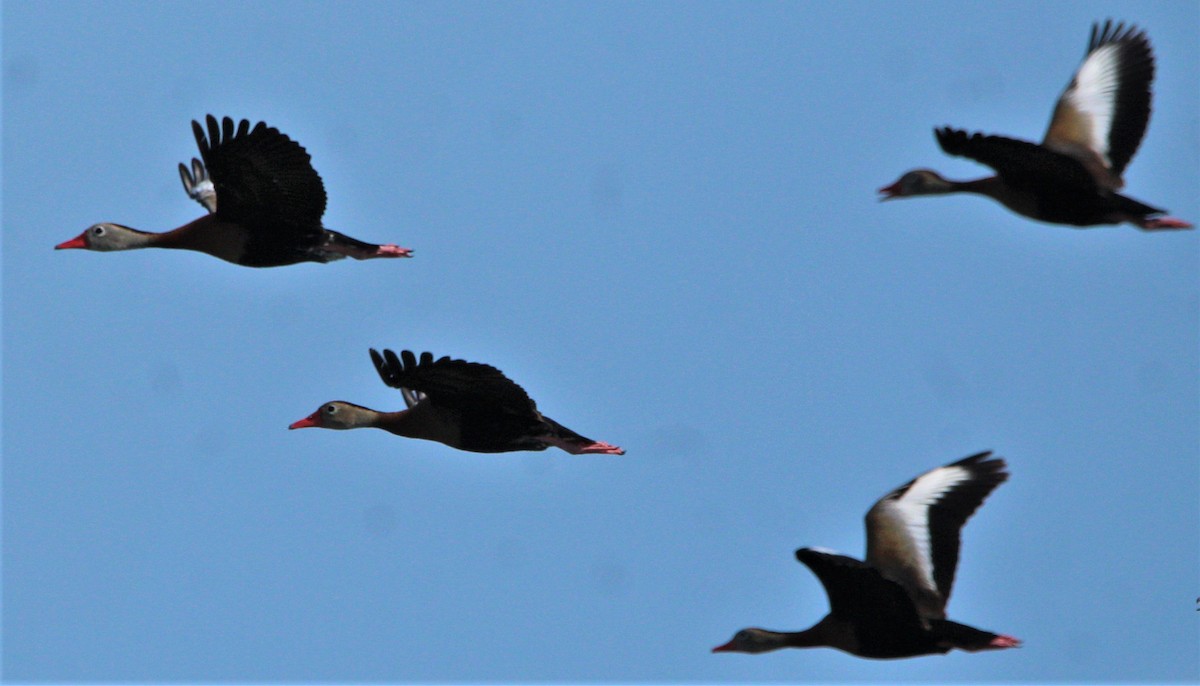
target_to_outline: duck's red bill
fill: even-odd
[[[85,239],[85,234],[82,234],[77,237],[54,246],[56,250],[61,249],[86,248],[87,246]]]
[[[898,181],[890,185],[877,189],[877,193],[884,195],[879,199],[882,201],[893,199],[899,196],[900,186],[900,182]]]
[[[316,418],[316,414],[310,416],[292,423],[288,428],[293,429],[315,427],[319,426]]]

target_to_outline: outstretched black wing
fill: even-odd
[[[232,118],[224,117],[219,124],[215,117],[209,114],[206,118],[207,130],[198,122],[192,121],[193,129],[202,160],[217,194],[216,213],[219,218],[241,224],[249,229],[302,234],[318,229],[326,204],[326,195],[321,178],[312,167],[310,157],[303,147],[276,129],[260,122],[251,129],[249,121],[244,119],[235,126]]]
[[[810,548],[802,548],[795,552],[797,560],[806,565],[817,577],[825,588],[830,604],[830,614],[839,619],[847,620],[868,631],[875,629],[888,632],[922,632],[926,629],[913,601],[902,586],[882,576],[879,571],[861,561],[842,555]]]
[[[436,360],[430,352],[422,352],[419,361],[412,351],[404,350],[398,355],[388,348],[381,353],[371,348],[371,358],[384,383],[390,387],[415,391],[425,395],[434,404],[470,412],[475,411],[502,412],[519,415],[534,415],[536,405],[523,389],[497,369],[489,365],[442,357]]]
[[[1081,191],[1096,193],[1100,190],[1096,180],[1079,160],[1067,155],[1058,153],[1036,144],[1011,138],[976,133],[968,134],[962,130],[945,127],[934,130],[939,146],[949,155],[966,157],[991,167],[1009,185],[1015,188],[1069,187]]]

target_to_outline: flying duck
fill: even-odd
[[[818,548],[801,548],[794,555],[816,575],[828,594],[831,612],[814,626],[801,632],[782,632],[753,628],[742,629],[729,642],[713,648],[712,652],[760,653],[781,648],[832,647],[863,658],[889,659],[944,653],[956,648],[970,652],[1018,647],[1021,642],[1013,637],[982,630],[946,619],[945,607],[953,584],[960,548],[960,529],[986,497],[1008,478],[1005,462],[988,450],[927,472],[881,498],[866,514],[867,546],[866,562]]]
[[[442,357],[436,360],[430,352],[422,353],[419,360],[411,351],[401,351],[399,356],[387,349],[380,353],[371,348],[370,357],[385,385],[400,390],[408,409],[395,412],[381,412],[343,401],[326,402],[309,416],[290,425],[289,429],[312,427],[332,429],[379,428],[401,436],[435,441],[461,450],[484,453],[519,451],[540,451],[553,446],[573,454],[591,453],[621,455],[625,452],[622,448],[582,436],[538,412],[535,403],[520,386],[490,365]]]
[[[413,251],[396,246],[370,244],[323,227],[321,221],[326,205],[326,191],[304,148],[277,129],[260,122],[251,128],[248,120],[242,119],[236,128],[229,116],[220,121],[208,114],[205,128],[193,120],[192,127],[202,160],[193,158],[190,167],[178,165],[185,191],[209,213],[174,230],[161,233],[145,232],[115,223],[97,223],[73,239],[57,245],[56,249],[80,249],[110,251],[155,247],[199,251],[239,265],[254,267],[273,267],[305,262],[327,262],[342,258],[411,257]]]
[[[967,181],[948,180],[928,168],[909,171],[893,184],[879,189],[883,200],[915,196],[968,192],[992,197],[1015,213],[1040,221],[1081,227],[1128,222],[1144,230],[1181,229],[1193,228],[1191,224],[1178,218],[1158,216],[1167,212],[1116,192],[1124,186],[1122,175],[1142,140],[1151,111],[1151,86],[1155,68],[1150,42],[1139,28],[1109,21],[1093,25],[1085,59],[1058,101],[1042,144],[944,127],[935,129],[936,140],[946,154],[969,158],[995,169],[996,176]]]

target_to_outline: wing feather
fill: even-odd
[[[918,633],[926,628],[912,600],[901,585],[886,578],[868,564],[852,558],[818,548],[803,548],[796,551],[796,558],[811,570],[824,587],[830,603],[830,614],[836,618],[851,621],[867,634]]]
[[[1044,141],[1046,147],[1079,159],[1105,188],[1118,189],[1124,184],[1120,178],[1143,138],[1151,111],[1151,87],[1155,69],[1152,51],[1147,35],[1135,26],[1110,21],[1093,25],[1085,59],[1057,102]]]
[[[949,155],[965,157],[992,167],[1007,184],[1016,188],[1064,187],[1094,193],[1099,189],[1096,179],[1078,159],[1030,142],[999,136],[978,133],[970,134],[962,130],[943,127],[934,131],[940,147]]]
[[[1008,478],[1003,458],[991,458],[991,451],[986,451],[926,472],[880,499],[867,513],[867,563],[906,588],[925,617],[942,619],[952,588],[958,560],[961,528],[991,492]]]
[[[210,213],[214,213],[216,209],[216,193],[212,182],[208,175],[207,171],[200,160],[192,157],[190,168],[181,162],[178,166],[181,180],[188,196],[200,203]]]
[[[228,116],[219,121],[209,114],[205,121],[208,130],[197,121],[191,122],[202,160],[216,193],[216,213],[220,218],[241,223],[249,228],[281,232],[307,233],[319,228],[326,204],[326,194],[320,177],[312,166],[310,157],[303,147],[276,129],[260,122],[251,128],[249,120],[242,120],[236,125]]]
[[[422,353],[419,360],[411,351],[404,350],[398,355],[387,348],[380,353],[371,348],[370,356],[384,383],[405,393],[414,393],[425,396],[431,403],[465,411],[476,411],[484,409],[519,415],[532,415],[536,410],[535,403],[519,385],[509,379],[497,369],[489,365],[444,357],[435,360],[431,352]]]

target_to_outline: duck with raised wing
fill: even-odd
[[[442,357],[436,361],[431,353],[422,353],[419,360],[412,352],[405,350],[398,355],[386,348],[382,354],[371,348],[370,356],[384,384],[401,391],[408,409],[395,412],[382,412],[343,401],[328,401],[310,415],[290,425],[289,429],[316,427],[330,429],[379,428],[401,436],[435,441],[465,451],[488,453],[516,451],[540,451],[552,446],[574,454],[625,454],[622,448],[582,436],[541,414],[523,388],[490,365]]]
[[[755,628],[744,629],[711,652],[759,653],[782,648],[832,647],[859,657],[883,659],[946,653],[955,648],[970,652],[1018,647],[1020,640],[947,620],[945,610],[954,580],[960,548],[960,530],[986,497],[1008,478],[1005,462],[987,451],[929,471],[881,498],[866,514],[867,546],[866,562],[817,548],[797,549],[796,558],[811,569],[826,590],[831,612],[810,629],[797,632],[781,632]]]
[[[1187,229],[1193,225],[1177,218],[1158,216],[1167,212],[1116,192],[1124,186],[1122,175],[1144,136],[1151,110],[1151,88],[1155,67],[1149,40],[1143,30],[1109,22],[1093,25],[1085,60],[1058,101],[1042,144],[942,127],[934,131],[940,147],[949,155],[969,158],[995,169],[996,176],[966,181],[948,180],[930,169],[909,170],[897,182],[879,189],[883,200],[923,195],[936,195],[966,192],[991,197],[1018,214],[1043,222],[1083,227],[1128,222],[1144,230]]]
[[[178,165],[186,193],[207,209],[209,213],[174,230],[161,233],[148,232],[113,223],[96,223],[75,238],[57,245],[56,249],[79,249],[111,251],[158,247],[199,251],[239,265],[254,267],[273,267],[305,262],[327,262],[345,257],[363,259],[413,256],[411,250],[393,245],[378,245],[360,241],[324,227],[321,222],[327,200],[323,183],[304,148],[277,129],[260,122],[253,127],[244,118],[236,127],[233,120],[226,116],[220,123],[211,115],[206,116],[207,130],[194,120],[192,126],[202,160],[193,159],[190,167]]]

